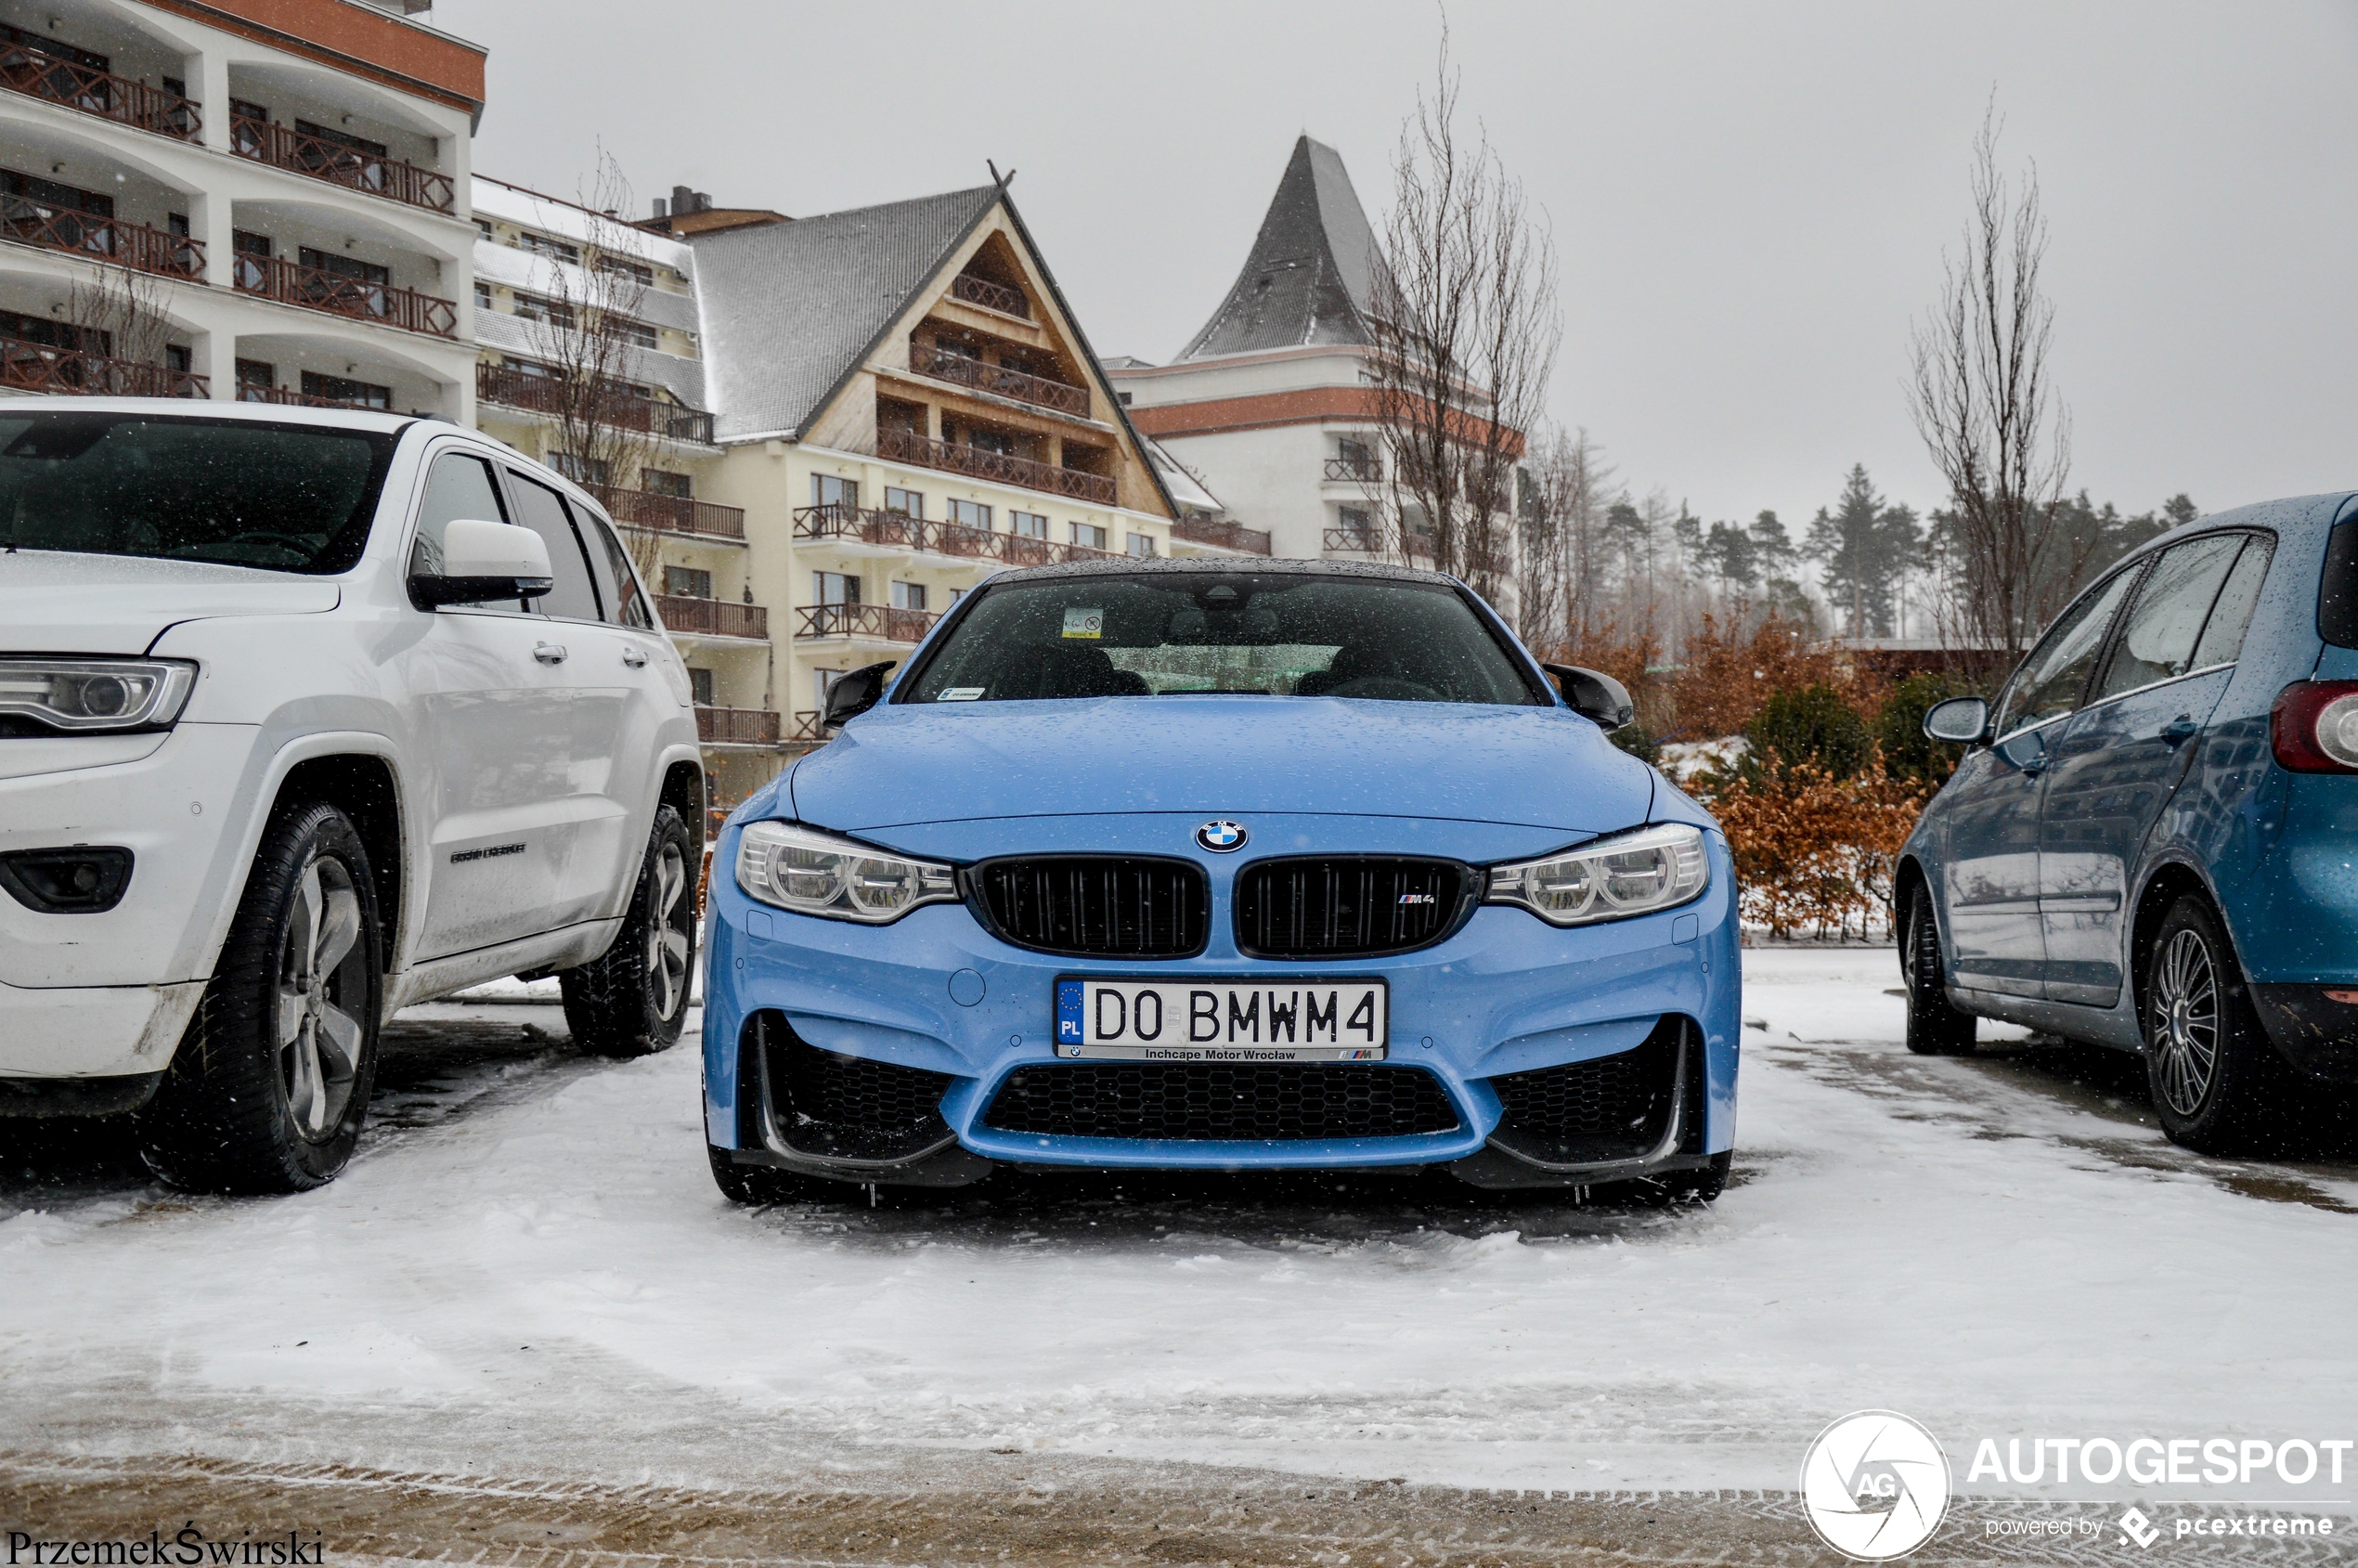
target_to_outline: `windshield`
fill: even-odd
[[[951,702],[1224,693],[1529,706],[1544,701],[1502,643],[1458,592],[1445,584],[1370,577],[1258,573],[1168,572],[1058,577],[986,586],[919,670],[903,702]]]
[[[316,575],[347,571],[359,558],[395,440],[392,434],[254,421],[88,411],[10,412],[0,417],[0,551],[24,549],[189,560]]]

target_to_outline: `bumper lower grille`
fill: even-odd
[[[1489,1079],[1506,1112],[1493,1137],[1536,1158],[1562,1163],[1628,1159],[1652,1152],[1666,1134],[1682,1053],[1687,1049],[1688,1025],[1683,1016],[1665,1015],[1639,1046],[1613,1056]]]
[[[992,933],[1016,945],[1057,954],[1150,959],[1185,957],[1203,951],[1208,936],[1210,901],[1205,873],[1191,862],[1147,858],[1069,856],[986,862],[969,873],[970,884]]]
[[[777,1015],[758,1015],[754,1020],[771,1128],[790,1150],[817,1157],[860,1160],[894,1160],[935,1147],[952,1135],[938,1105],[956,1080],[951,1075],[826,1051],[809,1045]]]
[[[1260,861],[1242,868],[1236,885],[1236,924],[1238,951],[1255,958],[1308,959],[1376,956],[1413,951],[1438,941],[1454,930],[1474,892],[1472,872],[1461,863],[1441,860],[1362,857],[1322,857]]]
[[[1126,1139],[1275,1141],[1417,1135],[1452,1131],[1460,1124],[1455,1108],[1435,1076],[1421,1069],[1333,1064],[1078,1063],[1024,1067],[1010,1075],[985,1115],[984,1124],[998,1131],[1045,1135]]]

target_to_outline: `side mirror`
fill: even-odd
[[[447,524],[441,543],[439,574],[414,574],[408,582],[412,602],[426,610],[446,604],[542,597],[553,590],[553,576],[546,542],[534,529],[498,522],[460,519]]]
[[[830,685],[822,718],[823,728],[836,728],[875,706],[885,693],[887,673],[895,667],[898,661],[884,661],[846,672]]]
[[[1614,679],[1600,672],[1578,667],[1548,664],[1541,667],[1557,680],[1563,696],[1571,707],[1609,732],[1628,725],[1634,719],[1634,706],[1626,688]]]
[[[1979,696],[1963,696],[1945,700],[1927,708],[1923,723],[1924,733],[1932,740],[1953,744],[1976,744],[1988,738],[1989,714],[1989,704]]]

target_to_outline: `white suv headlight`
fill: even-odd
[[[960,899],[953,867],[909,859],[827,834],[772,821],[748,823],[741,835],[736,865],[737,885],[753,899],[797,913],[871,924],[889,923],[922,904]]]
[[[1596,923],[1660,911],[1692,901],[1708,887],[1709,873],[1703,832],[1692,825],[1673,823],[1652,826],[1604,837],[1548,859],[1492,867],[1483,902],[1517,904],[1559,927]]]
[[[165,660],[109,660],[0,657],[0,719],[22,718],[54,730],[81,732],[161,728],[172,725],[185,707],[197,674],[194,664]]]

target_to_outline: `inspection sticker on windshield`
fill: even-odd
[[[1056,983],[1056,1055],[1066,1059],[1194,1062],[1381,1061],[1387,1058],[1388,988],[1382,979],[1344,981],[1179,982],[1092,978],[1060,978]]]
[[[1067,639],[1101,640],[1104,614],[1102,608],[1069,608],[1064,612],[1062,636]]]

